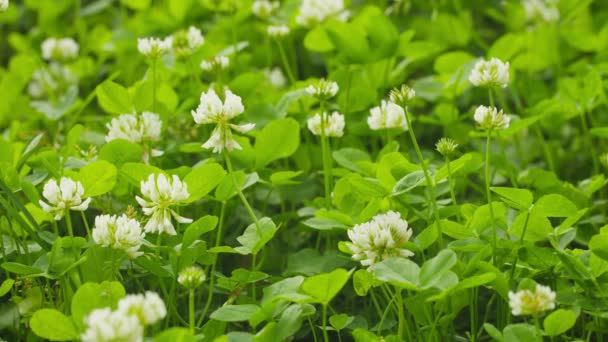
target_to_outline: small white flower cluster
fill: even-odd
[[[0,11],[6,11],[8,8],[9,4],[9,0],[0,0]]]
[[[200,65],[201,69],[208,72],[219,72],[224,70],[228,68],[230,64],[230,61],[228,57],[224,56],[216,56],[211,59],[202,61]]]
[[[128,295],[120,300],[118,304],[118,308],[114,311],[109,308],[97,309],[92,311],[85,319],[87,329],[81,336],[82,342],[112,342],[116,341],[129,342],[141,342],[144,338],[144,326],[153,324],[159,321],[165,317],[167,313],[166,307],[162,299],[155,292],[147,292],[143,294]]]
[[[179,274],[177,279],[179,284],[188,289],[192,290],[199,286],[206,280],[206,276],[204,270],[197,266],[191,266],[182,270]]]
[[[267,27],[267,33],[270,37],[277,38],[281,38],[286,36],[289,35],[290,31],[289,27],[286,25],[271,25]]]
[[[145,38],[138,38],[138,51],[145,56],[154,59],[158,58],[170,51],[173,44],[173,40],[171,36],[164,39],[157,38],[153,37],[147,37]]]
[[[440,154],[444,156],[448,156],[454,153],[459,145],[452,139],[450,138],[446,138],[444,137],[439,140],[435,145],[436,149]]]
[[[139,116],[132,114],[123,114],[116,118],[114,118],[106,125],[108,129],[108,133],[105,138],[106,142],[118,139],[124,139],[134,143],[138,143],[150,141],[155,141],[159,140],[162,126],[162,122],[158,114],[148,112],[144,112]]]
[[[85,319],[85,323],[88,329],[81,336],[82,342],[111,342],[115,341],[132,342],[143,342],[144,328],[137,317],[133,315],[127,315],[120,311],[113,311],[109,308],[93,310]]]
[[[344,115],[334,111],[330,116],[326,111],[321,114],[317,113],[312,117],[308,119],[307,124],[310,131],[315,135],[320,136],[325,132],[325,136],[336,137],[342,137],[344,132],[345,122]]]
[[[482,105],[478,106],[474,114],[474,119],[479,125],[481,129],[488,130],[496,130],[505,129],[509,127],[510,123],[510,118],[508,115],[504,114],[502,110],[499,110],[495,107],[487,107]]]
[[[141,192],[144,198],[136,196],[136,200],[140,204],[145,215],[151,216],[144,228],[145,232],[150,233],[166,233],[172,235],[177,235],[171,219],[173,217],[178,223],[191,223],[192,219],[187,218],[180,216],[177,212],[170,208],[170,206],[179,204],[189,198],[187,184],[182,182],[178,176],[174,175],[169,179],[163,174],[155,175],[151,174],[146,181],[141,182],[140,187]]]
[[[71,70],[68,66],[55,62],[51,62],[48,68],[41,68],[34,71],[32,78],[28,86],[28,93],[34,98],[42,98],[51,94],[60,94],[66,91],[69,87],[78,83],[78,78]]]
[[[406,131],[408,127],[404,109],[402,107],[391,101],[387,101],[383,100],[380,106],[374,107],[370,110],[370,115],[367,120],[369,126],[372,130],[389,129],[397,128]]]
[[[269,81],[272,86],[276,88],[280,88],[284,87],[287,83],[287,80],[281,69],[278,67],[276,67],[272,69],[264,69],[264,74],[265,76]]]
[[[303,0],[299,10],[299,14],[296,18],[297,23],[303,26],[310,27],[322,22],[331,17],[335,17],[339,20],[345,21],[348,16],[348,12],[344,10],[344,0]]]
[[[252,13],[257,17],[263,20],[265,20],[269,18],[275,10],[279,8],[280,4],[274,0],[273,2],[266,0],[255,0],[252,5]]]
[[[532,21],[539,19],[546,22],[554,22],[560,19],[560,13],[558,7],[557,9],[558,0],[522,0],[522,4],[524,8],[527,20]]]
[[[145,235],[142,231],[140,223],[135,219],[130,218],[124,214],[120,216],[112,215],[100,215],[95,218],[95,225],[92,231],[92,237],[95,242],[102,246],[124,251],[129,257],[134,258],[143,254],[139,249],[143,242]]]
[[[309,85],[305,90],[308,95],[315,97],[320,100],[326,100],[335,96],[339,92],[339,87],[337,83],[332,81],[328,81],[324,79],[320,79],[315,85]]]
[[[39,203],[43,210],[53,215],[55,220],[60,220],[69,210],[80,211],[84,211],[88,208],[91,198],[81,199],[84,194],[84,189],[81,182],[63,176],[58,183],[55,179],[51,179],[44,185],[42,193],[48,204],[40,199]]]
[[[469,81],[476,86],[499,87],[506,88],[509,82],[509,62],[505,63],[497,58],[491,58],[489,61],[481,60],[476,63],[469,77]]]
[[[545,311],[552,310],[555,308],[556,293],[552,291],[550,287],[537,284],[534,292],[526,289],[515,292],[509,291],[509,303],[513,316],[526,315],[535,315]]]
[[[406,85],[400,86],[402,87],[391,90],[389,98],[394,103],[402,107],[408,106],[411,101],[415,98],[416,94],[415,90]]]
[[[172,35],[171,41],[173,50],[178,58],[183,58],[188,57],[195,53],[204,43],[204,38],[200,30],[194,26],[190,26],[187,31],[180,31]]]
[[[224,101],[222,101],[215,91],[211,87],[208,91],[201,94],[199,107],[191,113],[196,124],[217,124],[210,137],[202,146],[204,149],[213,149],[213,153],[220,153],[225,149],[229,151],[243,148],[234,139],[232,133],[232,129],[240,133],[247,133],[256,126],[252,123],[240,125],[231,124],[230,120],[240,115],[245,111],[240,97],[232,93],[229,89],[225,88]]]
[[[72,60],[78,57],[79,48],[79,44],[75,40],[71,38],[48,38],[41,44],[42,56],[45,60],[66,61]]]
[[[356,225],[348,231],[348,236],[351,241],[346,243],[351,252],[354,260],[360,261],[363,266],[370,266],[387,258],[392,257],[409,257],[415,254],[407,249],[402,248],[403,244],[411,238],[413,232],[408,226],[408,222],[402,219],[400,213],[390,211],[384,214],[379,214],[373,217],[371,221],[361,224]]]

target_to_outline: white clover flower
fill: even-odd
[[[269,81],[272,86],[276,88],[282,88],[287,84],[287,80],[284,74],[280,68],[276,67],[272,69],[264,69],[264,74]]]
[[[325,112],[322,113],[322,115],[318,113],[312,117],[308,119],[307,123],[309,129],[314,135],[321,136],[324,130],[326,136],[335,137],[339,137],[343,136],[345,124],[344,115],[334,111],[330,116]],[[322,123],[322,118],[326,122]],[[325,130],[321,129],[324,125]]]
[[[459,145],[453,140],[449,138],[444,137],[439,140],[436,144],[436,149],[441,155],[446,156],[453,154]]]
[[[541,312],[551,310],[555,308],[555,302],[556,294],[550,288],[550,287],[537,284],[534,292],[527,289],[515,292],[509,291],[508,295],[509,297],[509,305],[514,316],[523,315],[533,315],[541,313]]]
[[[411,238],[413,231],[408,226],[407,221],[403,220],[398,212],[390,211],[384,214],[379,214],[373,217],[371,221],[361,224],[356,225],[346,233],[351,241],[346,243],[351,252],[353,253],[352,258],[360,262],[364,266],[370,266],[387,258],[392,257],[409,257],[415,255],[411,251],[402,248],[403,244]]]
[[[234,94],[226,88],[223,102],[212,88],[205,92],[201,93],[200,104],[195,111],[192,111],[193,120],[198,124],[217,124],[210,137],[201,147],[208,149],[212,148],[214,153],[221,153],[223,149],[230,151],[243,148],[233,139],[232,130],[233,129],[240,133],[245,133],[253,129],[256,125],[251,123],[241,125],[231,124],[229,121],[244,112],[244,108],[240,97]]]
[[[95,309],[85,318],[85,322],[87,329],[81,336],[82,342],[143,342],[144,329],[137,316],[126,314],[120,311],[113,311],[109,308]]]
[[[138,38],[138,51],[145,56],[154,59],[159,57],[168,52],[171,48],[173,44],[173,39],[170,37],[163,39],[156,38],[152,37],[146,38]]]
[[[145,236],[142,230],[140,223],[135,219],[130,218],[124,214],[120,216],[112,215],[100,215],[95,218],[95,225],[92,231],[92,237],[95,242],[104,247],[108,247],[119,250],[123,250],[126,254],[133,258],[143,254],[139,249]]]
[[[204,43],[204,38],[200,30],[194,26],[190,26],[187,31],[183,30],[173,34],[171,39],[172,47],[177,57],[181,58],[190,56],[198,50]]]
[[[208,72],[217,72],[222,71],[228,68],[230,64],[230,61],[228,57],[224,56],[216,56],[209,60],[202,61],[200,65],[201,69]]]
[[[9,4],[9,0],[0,0],[0,11],[6,11],[8,8]]]
[[[111,120],[111,122],[106,125],[109,131],[105,138],[106,142],[118,139],[124,139],[134,143],[140,143],[146,141],[155,141],[159,140],[162,126],[162,122],[158,114],[149,112],[145,112],[140,116],[133,114],[123,114],[118,117]]]
[[[51,94],[62,94],[71,86],[78,83],[78,77],[73,73],[69,67],[57,62],[51,62],[48,68],[41,68],[34,71],[32,75],[32,79],[28,86],[28,93],[34,98],[42,98]]]
[[[267,27],[267,33],[270,37],[277,38],[281,38],[287,36],[290,32],[290,28],[286,25],[271,25]]]
[[[560,19],[560,13],[558,7],[557,9],[558,0],[522,0],[522,4],[524,8],[527,20],[532,21],[539,19],[546,22],[554,22]]]
[[[344,0],[303,0],[297,17],[296,18],[297,23],[303,26],[310,27],[322,22],[330,17],[334,17],[339,20],[345,21],[348,16],[348,12],[344,10]]]
[[[141,191],[144,198],[136,196],[136,200],[140,204],[145,215],[151,216],[144,228],[145,232],[150,233],[166,233],[172,235],[176,235],[175,229],[172,223],[171,216],[179,223],[191,223],[192,219],[187,218],[180,216],[177,212],[170,208],[170,206],[178,204],[188,199],[189,195],[186,183],[183,183],[178,176],[174,175],[169,179],[163,174],[156,175],[151,174],[146,181],[141,181]]]
[[[469,81],[476,86],[499,87],[506,88],[509,82],[509,62],[505,63],[495,57],[488,61],[481,60],[476,63],[469,77]]]
[[[161,320],[166,316],[167,312],[165,304],[158,294],[154,292],[148,291],[144,294],[130,294],[126,296],[119,301],[117,311],[127,315],[132,315],[138,318],[142,325],[151,325]]]
[[[190,26],[187,33],[188,47],[189,45],[190,49],[195,50],[204,44],[204,38],[200,30],[194,26]]]
[[[482,105],[478,106],[474,114],[474,119],[479,125],[481,129],[488,130],[505,129],[509,127],[510,123],[510,117],[504,114],[502,110],[499,111],[496,107],[487,107]]]
[[[199,286],[206,280],[206,276],[204,270],[197,266],[191,266],[184,269],[179,273],[178,278],[178,283],[188,289],[193,289]]]
[[[339,87],[337,83],[332,81],[328,81],[324,79],[320,79],[317,84],[313,85],[309,85],[305,90],[308,95],[318,98],[320,100],[325,100],[334,97],[339,92]]]
[[[84,211],[88,208],[91,198],[88,198],[83,201],[84,190],[81,182],[70,179],[72,178],[62,177],[59,183],[53,179],[49,180],[44,186],[42,194],[48,202],[48,204],[40,199],[39,203],[43,210],[53,215],[55,220],[61,220],[68,210],[80,211]]]
[[[374,130],[397,128],[404,130],[408,130],[407,122],[404,109],[400,106],[391,101],[385,101],[383,100],[380,106],[370,109],[370,115],[367,120],[369,127]]]
[[[252,5],[252,13],[260,19],[264,20],[271,16],[274,11],[281,5],[277,2],[273,2],[266,0],[255,0]]]
[[[399,88],[391,90],[390,95],[390,101],[402,107],[406,107],[416,96],[415,90],[406,85],[403,85]]]
[[[64,61],[71,60],[77,58],[79,50],[79,45],[74,39],[70,38],[47,38],[41,45],[42,55],[44,59],[49,60],[53,60]]]

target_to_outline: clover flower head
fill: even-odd
[[[252,5],[252,13],[257,17],[263,20],[265,20],[272,15],[272,13],[281,5],[275,1],[272,2],[267,0],[255,0]]]
[[[140,143],[146,141],[155,141],[159,140],[162,126],[162,122],[158,114],[148,112],[144,112],[139,116],[132,114],[123,114],[116,118],[113,118],[110,123],[107,124],[108,132],[107,136],[105,138],[106,142],[118,139],[124,139],[134,143]]]
[[[539,19],[545,22],[554,22],[560,19],[560,13],[557,7],[558,0],[522,0],[522,4],[524,8],[527,20],[534,21]]]
[[[498,87],[506,88],[509,83],[509,62],[504,63],[499,58],[491,58],[489,61],[481,60],[476,63],[469,77],[469,81],[475,86]]]
[[[400,106],[391,101],[387,101],[383,100],[380,106],[374,107],[370,110],[370,115],[367,120],[369,126],[372,130],[389,129],[396,128],[404,130],[408,130],[408,127],[404,109]]]
[[[0,11],[6,11],[8,8],[9,4],[9,0],[0,0]]]
[[[59,182],[59,183],[54,179],[49,180],[43,187],[43,197],[47,200],[48,204],[40,199],[39,203],[43,210],[53,215],[55,220],[60,220],[66,214],[68,210],[80,211],[84,211],[88,208],[91,198],[83,200],[82,197],[84,194],[84,189],[80,181],[75,181],[70,178],[62,177]]]
[[[356,225],[347,232],[348,236],[351,241],[346,244],[352,253],[352,259],[360,261],[363,266],[370,266],[387,258],[392,257],[409,257],[415,254],[407,249],[402,248],[403,244],[411,238],[413,232],[408,226],[407,221],[403,220],[398,212],[390,211],[384,214],[380,214],[373,217],[371,221]]]
[[[284,74],[280,68],[276,67],[272,69],[266,69],[264,70],[264,74],[269,81],[272,86],[276,88],[282,88],[287,84],[287,80]]]
[[[178,58],[183,58],[188,57],[195,53],[204,43],[204,38],[200,30],[194,26],[190,26],[187,30],[182,30],[172,35],[172,47],[175,54]]]
[[[144,38],[138,38],[138,51],[145,56],[154,59],[160,57],[166,53],[170,51],[173,44],[173,37],[168,37],[163,39],[152,37],[148,37]]]
[[[121,311],[113,311],[109,308],[95,309],[85,318],[85,322],[87,329],[81,336],[82,342],[113,342],[117,341],[126,342],[143,342],[144,329],[137,316],[126,314]]]
[[[436,149],[441,155],[446,156],[453,154],[459,145],[453,140],[449,138],[444,137],[439,140],[436,144]]]
[[[49,93],[62,94],[71,86],[78,83],[78,77],[73,73],[69,67],[58,62],[51,62],[47,68],[42,68],[38,69],[33,72],[31,81],[28,85],[28,93],[34,98],[42,98],[49,95]]]
[[[508,128],[510,123],[510,118],[508,115],[504,114],[502,110],[499,110],[495,107],[487,107],[482,105],[478,106],[474,114],[474,120],[478,123],[480,128],[484,130],[499,130]]]
[[[163,174],[155,175],[151,174],[146,181],[141,182],[141,191],[143,198],[136,196],[136,200],[140,204],[145,215],[150,216],[150,218],[144,227],[144,231],[148,233],[165,233],[176,236],[176,232],[171,220],[172,216],[178,223],[191,223],[192,219],[183,217],[170,207],[181,203],[189,198],[187,184],[182,182],[178,176],[173,175],[170,179]]]
[[[402,87],[391,90],[389,98],[394,103],[402,107],[406,107],[415,97],[416,93],[413,89],[406,85],[400,86]]]
[[[117,311],[122,313],[125,315],[132,315],[138,318],[142,325],[151,325],[159,321],[165,317],[167,313],[166,307],[164,302],[157,293],[148,291],[144,294],[130,294],[126,296],[119,301]]]
[[[95,218],[95,225],[92,231],[92,237],[95,242],[102,246],[124,251],[129,257],[134,258],[143,254],[139,249],[143,242],[145,235],[142,231],[141,225],[136,219],[130,218],[124,214],[120,216],[112,215],[100,215]]]
[[[200,65],[201,69],[208,72],[220,72],[228,68],[230,64],[230,61],[228,57],[224,56],[216,56],[211,59],[202,61]]]
[[[326,100],[336,96],[339,90],[339,86],[336,82],[330,81],[324,79],[320,79],[317,83],[313,85],[309,85],[305,90],[308,95],[315,97],[320,100]]]
[[[551,310],[555,308],[556,293],[552,291],[550,287],[537,284],[534,293],[530,290],[526,289],[515,292],[509,291],[508,295],[509,299],[509,305],[514,316],[525,315],[535,315],[545,311]]]
[[[315,135],[319,136],[323,135],[323,131],[325,131],[325,135],[331,137],[339,137],[343,136],[345,124],[344,115],[334,111],[330,116],[327,112],[323,112],[322,114],[316,113],[313,117],[309,118],[307,122],[309,130]]]
[[[213,153],[220,153],[224,149],[231,151],[235,149],[243,149],[234,139],[232,133],[233,129],[240,133],[246,133],[253,129],[256,125],[251,123],[247,124],[238,125],[230,123],[230,120],[238,116],[244,112],[244,108],[240,97],[236,95],[226,88],[224,91],[224,99],[223,101],[211,87],[207,92],[202,93],[200,99],[200,105],[192,113],[194,121],[198,124],[215,124],[216,126],[210,137],[202,146],[204,149],[213,149]]]
[[[301,25],[306,27],[310,27],[323,22],[329,18],[334,17],[339,20],[345,21],[348,17],[348,12],[344,10],[344,0],[303,0],[300,7],[298,16],[296,18],[296,22]]]
[[[178,278],[178,283],[184,287],[191,290],[196,288],[202,284],[206,280],[206,276],[204,270],[198,266],[191,266],[184,269],[179,273]]]
[[[281,38],[286,36],[289,35],[290,31],[289,27],[286,25],[271,25],[267,27],[267,33],[270,37],[277,38]]]
[[[41,45],[42,55],[45,60],[66,61],[74,59],[78,57],[79,48],[79,44],[75,40],[71,38],[47,38]]]

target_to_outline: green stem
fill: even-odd
[[[455,194],[455,190],[454,181],[451,170],[450,160],[448,156],[445,156],[445,161],[448,173],[448,182],[450,191],[450,195],[452,202],[452,203],[455,207],[459,207],[458,206]],[[458,212],[457,216],[459,221],[461,220],[461,214],[459,209]]]
[[[262,237],[262,232],[261,227],[257,218],[253,210],[248,201],[242,192],[240,186],[238,185],[235,177],[233,168],[229,154],[225,149],[224,152],[224,157],[226,162],[226,166],[231,176],[232,181],[238,195],[246,209],[248,213],[254,222],[256,226],[258,234]]]
[[[331,184],[332,180],[331,169],[331,148],[329,145],[329,140],[326,134],[327,119],[328,115],[324,115],[323,103],[321,103],[321,137],[322,159],[323,163],[324,183],[325,196],[326,208],[329,210],[331,207]]]
[[[71,211],[67,210],[65,216],[66,220],[66,224],[69,236],[72,237],[74,237],[73,228],[70,212]]]
[[[485,167],[485,186],[486,194],[488,202],[490,217],[492,232],[492,255],[493,265],[496,266],[497,264],[496,260],[497,240],[497,232],[494,220],[494,216],[492,204],[490,187],[491,183],[490,174],[490,159],[491,141],[491,137],[492,131],[491,130],[487,132],[486,146]]]
[[[398,334],[399,338],[403,338],[404,336],[404,331],[406,322],[405,320],[404,311],[404,307],[402,295],[402,289],[398,288],[395,289],[397,295],[397,299],[398,313]]]
[[[193,289],[190,289],[189,292],[189,329],[193,332],[194,332],[195,324],[195,311],[194,298],[195,298]]]
[[[522,232],[520,239],[520,247],[523,247],[524,239],[525,235],[528,225],[530,214],[531,213],[527,212],[526,215]],[[517,252],[511,268],[510,276],[510,280],[514,280],[514,275],[516,267],[518,260],[518,255]]]
[[[404,107],[405,111],[405,116],[411,141],[415,149],[418,159],[419,159],[428,188],[429,192],[431,206],[435,220],[437,224],[438,232],[438,240],[440,248],[443,248],[443,242],[442,231],[439,214],[438,208],[435,196],[435,187],[434,182],[431,177],[423,156],[417,141],[414,131],[410,118],[409,119],[410,114],[407,108],[408,107]]]
[[[86,218],[84,211],[81,211],[81,216],[88,236],[90,240],[91,238],[91,232],[90,227]]]
[[[204,319],[204,318],[210,307],[212,300],[214,290],[215,280],[215,273],[217,265],[217,260],[218,256],[217,255],[212,265],[211,271],[209,275],[210,281],[209,286],[209,290],[205,306],[201,316],[197,324],[199,327]],[[214,247],[218,247],[220,245],[222,238],[222,234],[225,212],[226,202],[222,202],[221,207],[217,233]]]
[[[598,159],[597,160],[598,155],[592,140],[592,136],[589,131],[589,125],[588,125],[586,112],[583,111],[580,117],[581,119],[581,124],[584,132],[584,136],[590,152],[592,161],[593,169],[594,174],[598,174],[600,170],[599,166]]]
[[[322,308],[322,325],[324,341],[327,342],[329,342],[329,338],[328,333],[326,328],[327,324],[327,306],[325,303]]]
[[[157,57],[152,58],[152,81],[153,88],[152,90],[153,100],[152,111],[156,111],[157,96],[156,92],[157,92],[157,64]]]
[[[533,318],[536,330],[537,336],[537,337],[542,338],[543,335],[542,330],[540,324],[539,318],[537,314],[533,315]]]
[[[277,44],[281,60],[286,73],[290,83],[292,85],[296,83],[296,78],[294,77],[292,69],[289,63],[288,59],[281,41],[277,40],[276,42]]]

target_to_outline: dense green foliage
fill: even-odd
[[[0,17],[0,341],[88,340],[96,313],[122,315],[130,295],[156,291],[167,308],[158,309],[159,321],[131,312],[126,314],[140,330],[128,328],[151,341],[543,341],[601,341],[608,336],[608,198],[606,174],[608,167],[608,2],[588,0],[346,0],[343,8],[317,20],[302,17],[310,0],[283,0],[263,11],[251,0],[12,0]],[[478,62],[496,57],[505,63],[484,86],[470,77]],[[70,37],[78,44],[45,45],[52,38]],[[170,41],[137,41],[148,36]],[[311,95],[308,86],[324,90]],[[315,116],[327,110],[337,116]],[[385,116],[373,122],[373,111]]]

